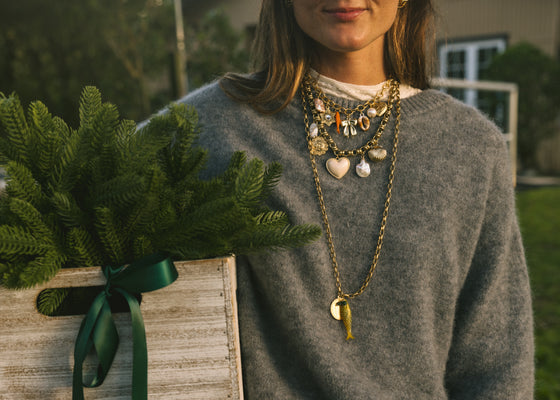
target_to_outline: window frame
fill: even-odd
[[[449,78],[448,73],[448,55],[453,52],[463,51],[465,55],[465,60],[464,71],[465,75],[463,79],[469,81],[479,81],[479,51],[486,49],[496,49],[500,53],[506,50],[508,42],[506,35],[496,35],[492,36],[468,38],[450,41],[439,42],[438,49],[439,74],[440,78]],[[478,100],[477,90],[467,89],[463,101],[468,104],[473,106],[477,106]]]

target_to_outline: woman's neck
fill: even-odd
[[[315,62],[312,63],[312,68],[322,75],[336,80],[342,82],[360,85],[374,85],[387,80],[382,56],[377,55],[365,54],[361,51],[342,53],[338,53],[323,49],[315,58]]]

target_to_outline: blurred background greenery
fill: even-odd
[[[104,99],[117,105],[124,117],[138,121],[144,120],[180,95],[176,77],[178,72],[184,72],[188,80],[188,88],[192,91],[227,71],[249,71],[249,53],[252,31],[235,28],[224,10],[219,8],[205,12],[184,8],[186,71],[176,71],[177,43],[174,0],[20,0],[0,2],[0,92],[7,94],[16,92],[24,104],[40,98],[52,112],[76,127],[79,94],[85,85],[95,85],[104,95]],[[541,400],[560,400],[560,273],[560,188],[533,189],[523,185],[518,192],[518,210],[525,243],[534,297],[537,355],[537,370],[536,399]],[[481,78],[514,82],[520,86],[519,123],[520,163],[527,168],[538,168],[535,162],[539,142],[550,140],[553,128],[558,126],[558,105],[560,101],[560,70],[558,59],[544,54],[529,43],[518,43],[494,58]],[[485,102],[489,108],[500,106],[492,98]],[[558,169],[548,171],[540,166],[540,173],[558,174]],[[552,151],[552,164],[557,165],[558,155]]]
[[[140,121],[178,97],[175,66],[176,46],[174,5],[172,0],[60,0],[49,2],[42,0],[23,0],[14,2],[6,1],[0,3],[0,90],[6,94],[16,92],[25,105],[32,100],[39,99],[49,106],[52,113],[71,123],[77,119],[77,100],[84,85],[94,85],[100,89],[106,100],[117,105],[124,117]],[[193,89],[228,71],[246,71],[248,67],[248,42],[243,32],[235,30],[223,10],[215,9],[185,25],[188,86]]]
[[[536,342],[536,400],[560,400],[560,306],[558,302],[560,298],[560,275],[558,270],[560,266],[560,187],[546,187],[535,189],[517,191],[517,202],[520,224],[525,246],[533,294]]]

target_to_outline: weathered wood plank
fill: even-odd
[[[234,257],[174,263],[180,273],[177,281],[163,289],[143,294],[141,308],[145,324],[148,349],[148,387],[150,399],[242,399],[241,367],[235,295],[236,286]],[[0,400],[17,399],[71,399],[71,390],[74,342],[83,316],[46,317],[36,311],[36,299],[41,290],[48,288],[104,285],[105,280],[99,268],[64,269],[46,284],[33,289],[14,291],[0,288]],[[121,341],[119,348],[109,375],[101,387],[85,390],[86,399],[129,399],[131,391],[131,329],[128,313],[114,314]]]

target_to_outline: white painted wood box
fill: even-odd
[[[142,294],[141,309],[145,324],[148,350],[148,391],[150,399],[228,399],[239,400],[243,398],[235,290],[235,259],[224,258],[174,263],[180,275],[175,282],[165,288]],[[14,291],[0,287],[0,400],[49,399],[71,399],[73,356],[74,344],[83,316],[46,317],[36,311],[36,299],[41,290],[47,288],[101,286],[106,283],[100,268],[62,269],[48,284],[31,289]],[[97,388],[84,389],[86,399],[130,399],[131,388],[132,346],[129,313],[113,314],[120,338],[120,345],[111,369],[103,385]]]

